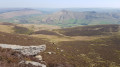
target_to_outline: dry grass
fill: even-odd
[[[5,44],[10,44],[23,45],[36,45],[49,44],[49,42],[40,38],[31,37],[26,35],[23,35],[13,34],[0,32],[0,43]]]
[[[36,34],[34,35],[30,35],[34,37],[43,38],[49,40],[51,42],[58,43],[56,42],[65,41],[70,41],[70,39],[65,37],[61,37],[53,35],[46,35],[40,34]]]
[[[101,38],[109,37],[107,36],[71,36],[71,37],[75,42],[75,40],[79,41],[77,40],[82,41],[89,41]]]
[[[31,30],[37,31],[42,30],[47,30],[60,29],[60,27],[58,26],[48,25],[40,24],[42,25],[34,24],[20,24],[17,26],[21,26],[27,28]]]
[[[14,32],[13,27],[15,26],[4,25],[0,25],[0,30],[1,32],[12,33]]]
[[[70,36],[62,36],[50,35],[36,34],[34,35],[30,35],[34,37],[43,38],[49,40],[51,42],[57,43],[63,41],[89,41],[101,38],[108,37],[106,36],[74,36],[68,37]]]

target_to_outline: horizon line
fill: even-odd
[[[0,7],[0,9],[4,8],[8,9],[6,8],[32,8],[36,9],[34,8],[45,9],[79,9],[77,8],[82,9],[90,9],[88,8],[97,9],[120,9],[120,6],[119,8],[111,7],[64,7],[66,8],[62,7],[55,7],[57,8],[53,7]]]

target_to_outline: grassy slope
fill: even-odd
[[[7,43],[5,44],[11,44],[24,45],[39,45],[47,43],[47,41],[42,39],[31,37],[24,35],[13,34],[0,32],[0,43],[5,43],[3,44]]]
[[[55,36],[46,36],[42,38],[48,38],[49,40],[53,40],[52,43],[53,41],[55,45],[56,43],[56,47],[52,47],[53,49],[52,51],[57,53],[52,55],[44,54],[43,54],[45,58],[45,60],[52,66],[50,67],[55,67],[61,64],[62,66],[62,64],[66,67],[89,67],[93,66],[98,67],[118,67],[120,66],[119,63],[120,63],[119,60],[120,56],[119,53],[120,49],[119,51],[120,46],[119,48],[120,42],[119,44],[120,36],[115,34],[116,35],[112,34],[115,36],[108,35],[110,36],[103,35],[105,36],[72,36],[66,37],[62,36],[62,37],[55,38]],[[44,35],[35,35],[36,37],[40,37],[40,38]],[[116,26],[114,27],[113,25],[113,28],[116,28]],[[108,33],[110,32],[107,29]],[[93,28],[97,28],[95,27],[93,26]],[[54,42],[55,40],[57,43]],[[63,52],[60,51],[63,50]],[[107,28],[109,28],[108,26]],[[106,28],[106,25],[105,26]],[[52,38],[54,39],[51,39]],[[57,49],[58,48],[60,49]]]
[[[49,67],[55,67],[59,66],[70,67],[88,67],[92,66],[97,67],[119,67],[120,65],[119,66],[120,61],[119,60],[120,56],[120,52],[119,48],[120,48],[119,44],[120,39],[120,35],[110,36],[112,35],[106,36],[107,35],[101,36],[70,36],[60,35],[62,36],[54,35],[38,34],[30,35],[33,37],[28,36],[15,34],[11,34],[0,32],[0,43],[16,44],[23,45],[34,45],[47,44],[47,49],[43,54],[42,52],[43,59],[47,62],[48,66]],[[46,52],[54,52],[57,54],[49,54]],[[12,63],[10,64],[14,63],[13,59],[14,55],[13,54],[11,61]],[[8,53],[4,55],[0,54],[3,56],[6,56],[11,53],[8,52]],[[11,63],[4,61],[7,65]],[[17,58],[15,58],[19,60],[21,59]],[[55,32],[57,31],[52,31]],[[108,26],[107,28],[109,28]],[[36,38],[37,37],[39,38]],[[49,41],[51,42],[48,42]]]
[[[13,27],[13,26],[1,25],[0,26],[0,30],[1,32],[12,33],[14,32]]]
[[[91,66],[100,67],[108,67],[112,66],[110,67],[116,66],[116,67],[118,66],[119,67],[119,62],[120,64],[119,60],[120,56],[119,58],[119,53],[120,43],[119,45],[120,36],[112,36],[108,38],[103,38],[98,40],[97,38],[97,40],[89,41],[68,41],[60,42],[59,44],[59,48],[63,49],[65,51],[62,54],[62,56],[66,57],[66,59],[64,59],[64,62],[68,63],[75,66],[76,67],[87,67]],[[101,40],[103,41],[100,41]]]
[[[68,28],[57,30],[55,30],[62,34],[68,36],[90,36],[103,35],[107,35],[117,32],[119,32],[120,28],[119,30],[119,25],[115,24],[117,25],[112,24],[114,25],[95,25],[85,26],[81,26]]]
[[[37,24],[18,24],[18,26],[27,28],[31,30],[37,31],[42,30],[47,30],[60,29],[62,27],[52,25],[48,25],[40,24],[41,25]]]
[[[48,66],[49,67],[55,67],[60,65],[64,65],[66,67],[88,67],[94,65],[96,66],[94,67],[100,67],[119,66],[118,63],[119,65],[119,45],[118,47],[119,42],[111,43],[110,42],[114,42],[114,40],[111,40],[109,41],[107,37],[107,39],[105,37],[104,40],[102,39],[89,41],[66,41],[60,42],[56,44],[54,42],[54,45],[47,45],[47,49],[43,54],[42,52],[43,59],[47,62]],[[33,44],[37,43],[32,41],[34,40],[30,40],[26,41],[30,43],[25,44],[28,45],[32,44],[29,42],[33,42]],[[55,54],[51,54],[51,55],[46,52],[50,52],[48,51],[53,52],[57,53]],[[13,62],[14,64],[14,61],[12,58],[10,62]],[[105,38],[106,40],[106,42],[102,42],[101,40],[102,40],[105,41]],[[25,39],[24,41],[22,37],[22,39],[24,43],[25,41]],[[119,38],[115,39],[116,40],[119,40]],[[109,37],[112,39],[113,39],[115,38]],[[20,44],[20,40],[19,42],[16,42]],[[22,36],[20,36],[21,39]],[[63,52],[60,51],[63,50]],[[39,39],[38,41],[40,41]],[[7,43],[6,41],[5,43]],[[58,48],[60,49],[57,49]]]

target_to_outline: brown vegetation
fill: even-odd
[[[57,36],[57,34],[55,38],[55,34],[49,35],[48,34],[51,34],[51,32],[45,31],[45,33],[38,35],[31,35],[36,37],[32,37],[25,35],[11,34],[0,32],[0,43],[7,44],[25,45],[37,45],[46,44],[47,46],[47,50],[40,54],[43,56],[43,60],[45,60],[47,64],[47,67],[111,67],[120,67],[120,60],[119,62],[120,54],[120,35],[111,35],[107,36],[105,35],[101,37],[102,36],[70,36]],[[15,52],[9,49],[4,49],[0,48],[0,59],[0,63],[4,62],[5,65],[6,63],[6,67],[11,65],[11,67],[14,67],[14,66],[16,63],[16,67],[18,63],[21,59],[21,58],[25,58],[30,61],[31,57],[26,58],[25,56],[18,57],[19,53],[17,52]],[[87,26],[87,28],[85,27],[79,29],[79,27],[74,29],[75,31],[83,29],[81,33],[85,33],[84,32],[83,30],[98,30],[90,34],[96,35],[96,33],[94,33],[98,31],[99,30],[101,32],[111,33],[115,32],[119,32],[119,26],[117,25],[109,25],[111,26],[104,25],[103,27],[100,25],[96,26]],[[70,28],[63,30],[64,32],[71,32]],[[53,40],[52,42],[48,42],[47,38]],[[25,65],[20,65],[19,67],[28,67]],[[29,65],[27,66],[32,67],[34,67],[35,66]],[[57,40],[55,39],[59,39],[58,40],[57,42],[53,42]],[[52,54],[47,53],[49,52],[52,52]],[[72,34],[75,34],[75,32],[72,32]],[[5,57],[5,59],[1,59],[1,58]],[[89,33],[89,31],[87,31],[85,32]],[[16,60],[12,59],[15,58]],[[99,35],[104,35],[102,34],[101,34]],[[61,29],[60,32],[61,34]],[[37,37],[39,38],[34,38]],[[68,34],[70,33],[66,33]],[[47,35],[46,34],[47,32]],[[60,39],[62,40],[59,40]]]
[[[102,35],[107,35],[111,34],[115,32],[119,32],[120,28],[120,25],[93,25],[91,26],[82,26],[78,27],[68,28],[58,30],[59,32],[67,36],[89,36]]]
[[[48,41],[38,38],[31,37],[24,35],[11,34],[0,32],[0,43],[6,44],[10,44],[23,45],[35,45],[48,44]]]
[[[120,37],[119,35],[117,36],[112,36],[108,38],[96,39],[98,40],[90,41],[66,41],[58,43],[58,46],[56,46],[60,49],[56,50],[53,51],[57,53],[55,54],[50,55],[46,54],[42,55],[45,57],[45,61],[49,64],[50,64],[50,67],[56,67],[62,65],[60,66],[67,67],[92,67],[90,66],[99,67],[111,67],[109,66],[113,67],[116,66],[114,67],[119,67],[120,65],[119,66],[120,61],[119,60],[120,56],[119,52],[120,54],[120,46],[119,39],[120,41]],[[63,50],[63,52],[62,52],[59,50]],[[56,49],[58,48],[53,47]],[[71,66],[68,66],[69,65]]]
[[[38,31],[34,32],[34,34],[38,34],[51,35],[58,35],[58,36],[60,35],[55,32],[46,30],[40,30],[42,31]]]
[[[29,34],[29,35],[33,33],[33,31],[23,27],[16,26],[15,25],[13,29],[15,33],[22,34]]]
[[[16,24],[5,22],[0,22],[0,25],[14,25]]]

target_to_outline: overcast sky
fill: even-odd
[[[120,0],[0,0],[0,8],[14,8],[18,7],[33,8],[120,8]]]

